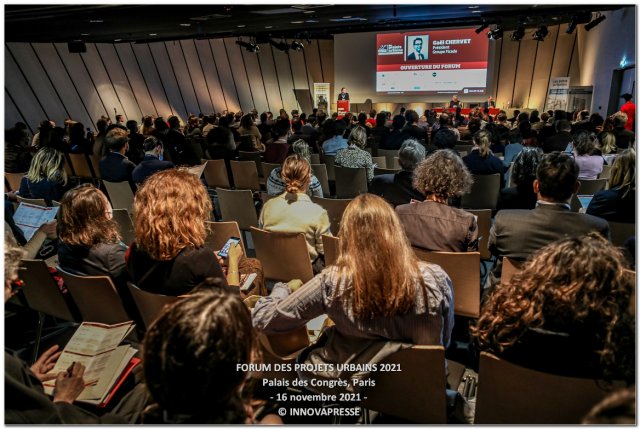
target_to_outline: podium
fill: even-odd
[[[349,112],[349,100],[337,100],[337,113],[339,114],[343,114],[347,112]]]

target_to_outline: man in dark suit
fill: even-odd
[[[128,181],[134,193],[136,188],[132,180],[132,172],[136,166],[124,155],[128,148],[128,135],[127,131],[120,128],[114,128],[105,135],[105,143],[109,152],[99,163],[100,174],[102,179],[111,182],[119,182]]]
[[[138,166],[136,166],[132,173],[132,178],[135,184],[142,184],[148,177],[157,172],[176,167],[173,163],[162,159],[164,149],[162,142],[154,137],[148,137],[143,144],[145,154],[143,159]]]
[[[424,201],[424,195],[414,189],[412,185],[413,171],[420,162],[425,159],[425,148],[417,141],[413,139],[409,139],[404,141],[400,149],[398,161],[402,170],[394,174],[385,174],[374,176],[371,184],[370,191],[375,194],[380,196],[395,207],[396,206],[409,203],[412,199],[420,201]]]
[[[452,98],[452,99],[449,104],[449,107],[450,109],[455,108],[462,107],[462,103],[459,101],[457,96],[455,94]]]
[[[338,100],[349,100],[349,94],[344,86],[342,89],[341,87],[341,91],[338,96]]]
[[[567,147],[572,140],[571,133],[571,123],[566,120],[560,120],[555,123],[556,134],[549,137],[544,141],[542,146],[544,153],[550,153],[556,151],[564,152]]]
[[[492,108],[495,108],[495,103],[493,100],[492,96],[489,96],[487,100],[483,104],[483,111],[485,114],[489,114],[489,110]]]
[[[532,210],[502,210],[497,213],[489,238],[489,246],[492,253],[500,258],[493,271],[494,280],[500,276],[502,265],[501,258],[505,256],[517,260],[522,260],[543,247],[557,240],[567,237],[578,237],[595,230],[609,239],[609,226],[606,220],[590,215],[572,212],[569,204],[572,194],[577,192],[580,186],[577,180],[579,168],[572,157],[565,153],[555,152],[544,156],[538,168],[533,188],[537,196],[536,207]]]
[[[413,40],[413,48],[414,52],[410,53],[407,57],[407,60],[424,60],[425,58],[424,54],[422,52],[423,42],[422,38],[418,37]]]

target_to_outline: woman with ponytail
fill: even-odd
[[[486,175],[500,173],[500,189],[504,188],[504,176],[505,168],[502,161],[491,152],[490,148],[492,137],[491,131],[482,129],[476,132],[473,136],[473,141],[474,145],[471,151],[467,156],[463,157],[463,161],[470,172],[474,175]]]
[[[309,162],[300,155],[292,155],[285,159],[280,175],[285,183],[285,192],[278,196],[266,202],[261,213],[259,223],[260,227],[268,231],[283,232],[301,232],[305,234],[309,254],[312,262],[318,262],[322,260],[324,253],[321,236],[325,234],[332,235],[329,229],[330,224],[327,212],[320,206],[312,202],[307,192],[311,182],[311,168]]]

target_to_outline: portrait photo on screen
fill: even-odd
[[[407,36],[406,48],[405,50],[408,54],[406,59],[410,61],[413,60],[428,60],[428,56],[429,36],[426,34],[422,35],[412,36]]]

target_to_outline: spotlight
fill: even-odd
[[[544,41],[545,37],[547,36],[549,32],[547,26],[543,25],[539,27],[539,28],[533,35],[533,39],[537,41]]]
[[[512,41],[519,41],[523,38],[525,33],[525,29],[524,26],[520,25],[519,25],[516,30],[512,33],[511,38]]]
[[[479,34],[489,26],[489,24],[488,23],[483,21],[483,23],[476,29],[475,30],[476,33]]]
[[[493,30],[491,30],[487,33],[487,37],[492,40],[498,40],[502,38],[503,36],[503,29],[499,27],[497,27]]]
[[[590,22],[585,25],[584,28],[587,31],[589,31],[596,26],[606,19],[605,15],[599,14],[599,16]]]
[[[567,27],[566,32],[568,34],[572,34],[575,29],[576,28],[578,23],[577,21],[577,17],[575,16],[573,16],[570,22]]]
[[[302,42],[293,40],[290,46],[290,49],[295,51],[299,51],[304,49],[304,46]]]
[[[273,39],[269,39],[269,43],[276,49],[286,53],[290,51],[290,45],[284,41],[278,42],[274,41]]]
[[[259,52],[260,48],[256,43],[252,42],[247,42],[240,40],[239,40],[235,42],[238,45],[245,48],[248,52],[256,53]]]

